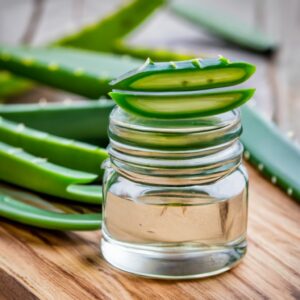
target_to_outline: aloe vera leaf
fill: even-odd
[[[120,41],[121,40],[114,42],[114,47],[113,52],[119,54],[123,54],[138,58],[145,60],[149,57],[153,60],[158,62],[173,61],[187,60],[195,58],[195,54],[187,54],[175,52],[166,49],[148,48],[137,46],[132,46],[128,44],[122,40]],[[204,58],[204,54],[200,55],[200,56]]]
[[[10,196],[0,193],[0,216],[13,221],[24,224],[46,229],[59,230],[96,230],[100,229],[102,217],[101,213],[75,214],[69,214],[56,212],[38,208],[32,205],[26,204],[13,198]]]
[[[73,47],[97,51],[108,52],[113,51],[113,45],[115,40],[123,37],[133,30],[140,24],[152,13],[160,6],[165,3],[165,0],[153,0],[149,1],[141,0],[133,0],[98,22],[87,26],[79,32],[64,38],[56,42],[55,45],[71,46]]]
[[[231,62],[227,59],[223,57],[218,58],[196,59],[176,62],[154,63],[149,59],[140,67],[124,74],[111,82],[112,88],[117,89],[147,91],[180,91],[206,89],[235,85],[248,79],[255,72],[255,66],[244,62]]]
[[[94,99],[98,98],[102,95],[106,94],[110,89],[108,83],[114,78],[134,67],[140,66],[140,61],[126,57],[122,57],[117,55],[103,54],[66,48],[40,48],[18,47],[7,47],[2,46],[0,49],[0,68],[7,70],[17,75],[26,77],[45,84]]]
[[[91,185],[89,193],[87,185],[83,187],[84,193],[80,191],[81,184],[87,184],[92,183],[97,179],[97,175],[85,172],[78,171],[63,167],[47,162],[47,160],[30,154],[19,148],[0,142],[0,158],[1,162],[0,167],[0,179],[35,191],[68,199],[73,200],[96,204],[101,203],[102,197],[101,186],[98,186],[98,192],[95,191],[95,187]],[[67,187],[76,185],[78,187],[77,192],[74,189],[69,192]]]
[[[122,7],[103,19],[96,23],[85,27],[77,33],[65,37],[55,42],[54,45],[63,45],[86,49],[109,52],[113,50],[113,45],[115,40],[123,37],[139,25],[152,13],[160,6],[164,4],[165,0],[154,0],[150,1],[140,0],[132,0],[129,4]],[[0,98],[4,98],[8,96],[19,94],[29,89],[32,85],[29,81],[11,76],[7,76],[8,72],[0,72]]]
[[[279,131],[274,124],[266,120],[257,112],[245,105],[242,109],[242,122],[244,130],[241,139],[245,147],[245,158],[249,160],[253,165],[257,166],[259,170],[275,184],[277,185],[287,192],[287,194],[300,201],[300,178],[299,174],[300,166],[300,149],[289,140],[282,134]]]
[[[5,143],[22,149],[34,155],[47,158],[50,162],[69,168],[99,175],[103,175],[100,166],[102,163],[108,156],[107,151],[96,146],[64,138],[59,137],[37,130],[28,128],[24,125],[19,123],[19,124],[6,120],[0,117],[0,140]]]
[[[0,105],[0,116],[15,122],[22,123],[31,128],[37,129],[52,134],[63,137],[88,142],[93,142],[99,145],[106,146],[108,142],[107,134],[109,115],[115,104],[113,101],[106,99],[101,99],[101,100],[73,102],[42,103],[22,104],[12,104]]]
[[[8,72],[4,71],[0,71],[0,101],[7,97],[12,95],[16,95],[22,93],[31,87],[33,85],[28,81],[24,80],[15,76],[13,76]]]
[[[203,92],[199,91],[185,92],[133,92],[115,90],[108,94],[115,100],[117,104],[127,112],[136,114],[142,116],[158,118],[184,118],[206,116],[222,113],[238,107],[250,99],[253,95],[255,91],[254,89],[238,89],[234,90],[231,90]]]
[[[252,27],[248,26],[241,21],[239,22],[234,18],[225,15],[222,11],[219,13],[207,9],[204,5],[200,5],[188,3],[180,3],[177,1],[169,1],[169,6],[170,10],[180,17],[199,27],[204,28],[218,36],[240,46],[256,52],[259,52],[269,54],[275,51],[277,47],[276,43],[263,33]]]

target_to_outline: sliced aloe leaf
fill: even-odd
[[[244,62],[231,62],[227,59],[223,57],[217,58],[201,59],[197,59],[175,62],[154,63],[149,58],[144,65],[119,77],[111,82],[112,87],[115,89],[134,90],[147,91],[170,91],[179,90],[183,91],[188,90],[195,90],[222,87],[234,85],[242,82],[249,78],[255,71],[255,66]]]
[[[110,90],[108,83],[114,78],[131,69],[140,65],[141,61],[116,55],[104,54],[66,48],[40,48],[18,47],[12,47],[0,46],[0,68],[7,70],[17,75],[26,77],[47,85],[68,91],[94,99],[96,99],[105,94]]]
[[[3,142],[22,149],[34,155],[47,158],[50,162],[74,169],[99,175],[103,173],[100,167],[102,163],[108,156],[107,151],[96,146],[83,143],[68,139],[57,137],[44,132],[28,128],[23,125],[8,121],[0,117],[0,140]]]
[[[98,22],[87,26],[77,33],[66,37],[56,42],[55,45],[71,46],[73,47],[97,51],[109,52],[113,50],[114,41],[123,37],[133,30],[140,24],[152,13],[160,6],[165,3],[165,0],[153,0],[149,1],[141,0],[133,0],[118,9]]]
[[[0,216],[5,218],[16,222],[41,228],[59,230],[95,230],[100,229],[101,225],[102,215],[99,213],[77,214],[69,214],[56,212],[39,208],[32,205],[26,204],[13,198],[10,196],[0,193]]]
[[[91,193],[88,192],[88,187],[84,188],[84,193],[80,190],[77,194],[75,189],[67,190],[68,186],[93,183],[97,179],[97,175],[85,172],[78,171],[59,166],[48,162],[46,159],[34,156],[20,149],[4,143],[0,142],[0,179],[35,191],[68,199],[90,203],[101,203],[102,195],[101,186],[99,186],[99,192],[95,194],[95,187],[91,185]]]
[[[281,187],[289,195],[300,201],[300,178],[299,174],[300,166],[300,149],[289,140],[281,133],[279,131],[274,124],[266,120],[257,112],[245,105],[242,109],[242,122],[244,130],[241,139],[245,147],[245,157],[254,165],[275,184]]]
[[[208,10],[204,5],[199,5],[191,3],[174,1],[170,1],[169,6],[172,12],[199,27],[204,28],[220,37],[238,45],[257,52],[269,54],[275,51],[277,47],[276,43],[272,39],[256,29],[249,26],[241,21],[240,22],[230,16],[226,16],[223,11],[217,12],[212,10]]]
[[[235,90],[210,92],[193,91],[193,92],[143,92],[130,92],[115,90],[109,94],[115,100],[118,105],[128,112],[143,116],[161,118],[183,118],[205,116],[213,115],[225,112],[236,108],[244,103],[251,98],[254,93],[255,89],[239,89]]]

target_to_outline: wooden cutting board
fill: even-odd
[[[253,168],[248,166],[250,177],[250,197],[248,238],[249,244],[248,253],[242,262],[234,269],[221,275],[206,279],[185,281],[166,281],[152,280],[135,277],[116,270],[111,267],[101,258],[99,248],[100,232],[68,233],[45,231],[0,220],[0,299],[64,299],[152,299],[173,299],[300,299],[300,205],[263,178]]]

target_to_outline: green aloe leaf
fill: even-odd
[[[56,42],[55,45],[68,46],[90,50],[106,52],[111,52],[114,48],[114,44],[116,40],[122,38],[138,26],[152,13],[160,6],[165,3],[165,0],[133,0],[98,22],[85,27],[77,33],[66,37]]]
[[[59,230],[99,230],[101,226],[102,217],[101,213],[90,213],[86,214],[64,213],[52,211],[35,207],[35,206],[24,203],[16,199],[9,195],[4,194],[0,190],[0,216],[13,221],[24,224],[46,229]]]
[[[112,100],[102,99],[100,100],[86,101],[45,102],[25,104],[12,104],[0,105],[0,116],[9,120],[19,123],[23,123],[28,127],[36,129],[65,138],[78,140],[104,146],[108,144],[108,139],[107,135],[109,115],[115,104]]]
[[[132,68],[140,65],[140,61],[126,57],[122,57],[117,55],[103,54],[79,50],[62,48],[40,48],[18,47],[10,47],[2,46],[0,49],[0,68],[7,70],[17,75],[26,77],[45,84],[94,99],[106,94],[110,89],[108,82]]]
[[[100,176],[102,173],[100,166],[104,160],[108,157],[106,150],[95,146],[59,137],[40,131],[28,128],[24,125],[8,121],[0,117],[0,140],[15,147],[20,148],[36,156],[47,158],[50,162],[66,167],[85,172],[96,174]]]
[[[56,42],[55,45],[63,45],[98,51],[104,51],[108,52],[113,51],[115,41],[123,37],[134,29],[139,25],[160,6],[165,3],[165,0],[153,0],[149,1],[145,0],[133,0],[126,5],[122,6],[110,15],[96,23],[86,26],[77,33],[65,37]],[[0,99],[9,96],[21,93],[29,89],[33,85],[28,81],[21,78],[17,78],[13,76],[8,76],[8,73],[0,71]]]
[[[195,58],[195,54],[182,53],[178,53],[165,49],[149,48],[137,46],[132,46],[125,42],[121,40],[119,40],[115,42],[113,52],[118,54],[122,54],[129,55],[133,57],[139,58],[144,60],[150,57],[152,60],[160,62],[171,61],[175,61],[186,60]],[[199,57],[203,57],[204,59],[205,55],[203,54],[198,56]]]
[[[82,186],[85,184],[91,184],[97,179],[97,175],[95,174],[79,171],[63,167],[50,163],[46,159],[31,155],[20,148],[17,148],[2,142],[0,142],[0,179],[35,191],[67,199],[89,203],[101,204],[102,196],[101,186],[95,187],[91,185],[87,186]],[[68,186],[78,186],[77,190],[73,188],[68,192]],[[81,186],[83,190],[79,190]]]
[[[257,52],[269,54],[275,51],[277,47],[276,43],[263,33],[241,22],[236,21],[236,19],[229,16],[224,15],[223,11],[218,12],[208,9],[204,5],[188,2],[169,1],[170,10],[177,15],[187,21],[201,28],[204,28],[213,33],[235,44]]]
[[[300,149],[284,136],[275,125],[265,119],[257,112],[245,105],[242,109],[242,122],[244,130],[241,139],[245,147],[245,157],[265,175],[270,179],[272,183],[277,185],[284,189],[287,194],[300,201],[300,178],[299,174],[300,158]]]

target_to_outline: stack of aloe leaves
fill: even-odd
[[[224,87],[242,82],[250,76],[253,69],[250,64],[230,62],[225,58],[202,60],[192,59],[195,55],[169,52],[169,50],[158,50],[128,46],[122,39],[165,1],[161,0],[150,1],[134,0],[105,19],[77,33],[43,48],[17,47],[0,46],[0,97],[17,94],[32,86],[33,82],[40,83],[67,91],[92,99],[101,99],[77,102],[18,104],[0,105],[0,153],[1,157],[0,172],[0,179],[39,193],[50,195],[50,199],[68,199],[68,203],[58,210],[45,202],[41,205],[34,201],[24,202],[31,194],[24,191],[15,194],[16,189],[0,186],[0,215],[11,220],[39,227],[63,230],[87,230],[96,229],[101,226],[101,215],[99,209],[94,214],[90,204],[101,204],[101,162],[108,156],[104,148],[107,144],[108,116],[114,105],[113,101],[107,99],[107,94],[111,89],[109,82],[129,70],[134,69],[143,64],[141,58],[150,56],[156,61],[175,60],[191,60],[175,63],[165,63],[158,66],[149,60],[144,66],[144,72],[137,72],[126,78],[122,77],[114,82],[114,89],[134,90],[130,93],[115,91],[111,94],[118,104],[124,108],[145,115],[157,116],[158,111],[175,96],[177,103],[188,98],[194,108],[182,111],[179,105],[170,104],[168,112],[164,112],[164,117],[180,116],[205,115],[220,113],[238,106],[247,101],[253,94],[253,89],[241,89],[225,91],[217,89],[207,93],[199,90],[209,88]],[[248,106],[243,106],[243,124],[245,133],[242,140],[247,149],[246,157],[275,183],[282,187],[294,198],[300,199],[300,184],[295,168],[300,159],[299,150],[289,141],[280,135],[275,127],[269,124]],[[241,71],[228,72],[220,81],[199,83],[187,84],[192,77],[195,70],[208,70],[212,68],[214,75],[236,67]],[[174,73],[166,94],[163,87],[154,84]],[[73,213],[74,201],[82,202],[85,214]],[[183,73],[186,77],[177,88],[175,83]],[[160,92],[164,92],[161,101],[152,101]],[[282,154],[288,159],[285,163],[281,161]],[[147,110],[142,104],[145,100],[149,105]],[[143,89],[151,90],[147,94],[143,94]],[[146,83],[151,73],[152,79]],[[206,109],[200,104],[205,102]]]

